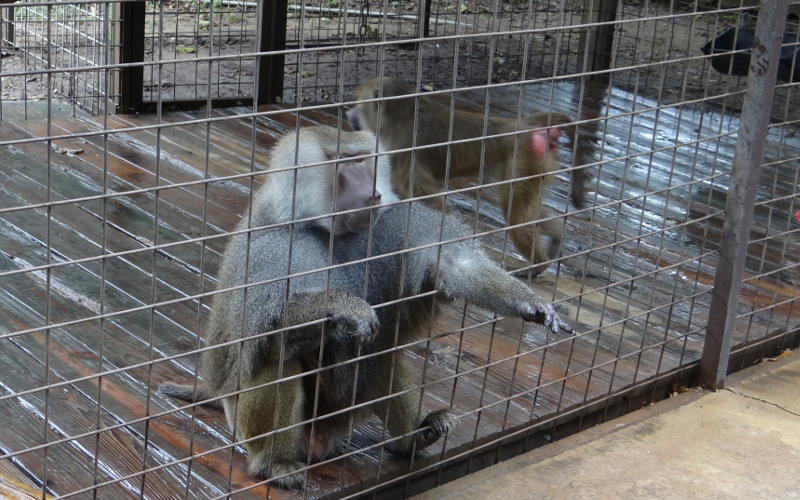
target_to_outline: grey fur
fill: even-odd
[[[377,353],[424,336],[431,319],[431,297],[413,299],[373,310],[373,306],[437,289],[445,299],[460,298],[491,311],[542,323],[554,331],[568,328],[549,305],[491,261],[472,240],[465,240],[388,256],[393,252],[438,243],[441,217],[445,217],[443,241],[472,235],[470,228],[453,215],[444,215],[418,202],[385,208],[376,216],[372,232],[334,234],[331,249],[329,225],[309,222],[251,233],[248,271],[245,276],[246,235],[233,237],[225,253],[220,273],[219,288],[277,279],[276,281],[216,295],[206,339],[209,345],[327,317],[324,335],[319,325],[286,331],[202,353],[200,371],[204,381],[198,393],[205,395],[223,394],[317,368],[321,348],[323,364],[341,362],[360,354]],[[270,437],[247,443],[251,472],[265,476],[287,473],[277,484],[292,488],[302,486],[306,475],[290,472],[304,466],[309,452],[320,458],[334,449],[345,432],[350,414],[315,421],[313,440],[308,426],[276,433],[270,458]],[[237,395],[223,401],[229,425],[236,424],[238,438],[247,438],[273,430],[273,417],[281,428],[312,417],[314,377],[309,376],[242,393],[236,413]],[[321,372],[317,416],[350,407],[354,391],[356,403],[372,400],[396,392],[414,388],[399,356],[389,353],[358,362],[358,377],[354,384],[356,362]],[[419,391],[411,391],[353,414],[356,422],[371,412],[388,417],[388,432],[394,436],[421,431],[395,441],[392,449],[404,453],[430,445],[453,426],[454,416],[442,410],[418,417]],[[263,208],[281,202],[268,198],[277,194],[268,182],[254,197],[253,225],[269,224],[277,217]],[[181,397],[188,395],[184,385],[166,384],[161,391]],[[302,185],[302,196],[314,196],[313,189],[325,189],[324,182]],[[287,280],[279,278],[331,265],[338,265],[333,270],[313,272]],[[352,263],[368,257],[377,257],[367,263]],[[384,202],[397,198],[384,192]],[[379,185],[383,174],[379,160]],[[294,141],[293,134],[280,142]],[[297,213],[298,218],[317,214]],[[238,227],[248,227],[246,218]]]

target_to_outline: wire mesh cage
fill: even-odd
[[[51,96],[64,97],[96,114],[107,108],[105,101],[114,102],[117,92],[116,85],[117,69],[104,70],[99,68],[115,63],[119,49],[118,32],[120,22],[114,13],[113,4],[101,3],[82,3],[78,4],[58,3],[47,5],[36,3],[27,6],[23,1],[2,9],[3,42],[4,58],[12,54],[16,56],[3,62],[3,100],[16,100],[23,101],[41,99]],[[61,69],[82,68],[75,72],[45,72],[56,68]]]
[[[181,1],[175,2],[148,2],[144,14],[145,60],[155,62],[166,60],[175,60],[172,65],[151,65],[146,69],[144,79],[144,101],[204,100],[209,96],[216,98],[252,97],[254,80],[254,57],[236,57],[257,51],[255,4],[249,2]],[[200,57],[209,61],[196,62]]]
[[[800,144],[796,136],[797,5],[737,1],[321,1],[54,2],[43,0],[0,5],[2,32],[0,146],[0,485],[36,497],[247,498],[407,496],[664,398],[682,386],[721,387],[726,373],[800,344]]]
[[[344,3],[336,9],[313,6],[298,7],[295,12],[302,19],[317,11],[328,16],[309,22],[310,28],[291,32],[302,47],[322,45],[356,44],[357,48],[340,52],[316,52],[310,57],[289,58],[286,102],[333,102],[343,91],[345,96],[363,82],[381,75],[406,79],[417,74],[427,86],[444,86],[478,84],[490,82],[510,82],[523,78],[519,71],[527,67],[528,77],[562,74],[576,68],[578,31],[566,29],[520,34],[520,27],[540,29],[558,25],[578,24],[585,7],[574,1],[568,8],[555,9],[549,4],[530,5],[517,2],[502,2],[495,6],[479,1],[453,2],[363,2]],[[534,54],[528,48],[536,39],[543,49]],[[430,41],[407,42],[418,38],[431,38]],[[300,101],[296,97],[298,88],[302,89]],[[370,46],[369,41],[382,42]]]

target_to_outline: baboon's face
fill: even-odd
[[[335,206],[335,211],[358,210],[353,212],[336,216],[334,218],[333,230],[334,234],[342,234],[350,232],[358,233],[369,229],[370,219],[370,212],[369,207],[379,204],[381,199],[381,192],[373,192],[374,176],[374,171],[371,160],[357,159],[339,163],[337,178],[337,190]],[[368,154],[368,151],[358,154]]]
[[[353,129],[357,131],[365,130],[374,132],[375,130],[378,102],[367,102],[358,104],[346,112],[347,119]],[[375,93],[371,87],[366,84],[358,88],[355,93],[356,100],[372,99],[376,97]]]

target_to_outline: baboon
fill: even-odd
[[[495,181],[531,176],[537,177],[500,186],[500,209],[509,211],[508,224],[517,225],[543,218],[540,196],[552,177],[545,174],[559,169],[556,142],[563,127],[572,142],[576,137],[576,128],[569,117],[560,113],[539,113],[517,119],[490,116],[484,133],[484,114],[467,106],[455,105],[452,138],[448,137],[451,109],[440,96],[420,96],[418,100],[415,143],[414,97],[380,101],[380,110],[377,102],[361,103],[347,111],[347,117],[355,130],[369,130],[378,135],[386,151],[477,138],[488,135],[516,132],[522,129],[541,128],[524,137],[519,134],[484,140],[485,153],[483,163],[481,159],[482,140],[451,144],[450,177],[467,176],[478,179],[482,162],[484,178]],[[391,169],[393,185],[402,198],[440,193],[448,188],[444,185],[447,162],[447,146],[416,150],[413,173],[411,167],[412,155],[410,151],[391,154]],[[555,219],[537,224],[536,233],[549,235],[551,241],[547,251],[529,224],[511,230],[512,240],[525,257],[537,264],[555,257],[560,247],[561,225]],[[374,79],[355,89],[355,99],[360,100],[413,94],[413,88],[397,80],[385,78]],[[579,207],[584,203],[587,175],[584,169],[574,170],[571,196],[574,204]],[[532,270],[536,275],[545,269],[538,265]]]
[[[304,483],[306,474],[294,471],[335,451],[346,437],[350,417],[357,423],[372,412],[385,418],[390,436],[405,436],[393,441],[390,450],[404,454],[425,448],[447,431],[455,420],[448,410],[436,410],[419,419],[417,413],[420,396],[406,372],[402,358],[388,349],[424,336],[431,317],[431,298],[415,297],[423,292],[437,290],[439,297],[458,298],[496,312],[544,324],[555,332],[570,329],[547,303],[488,259],[471,240],[445,243],[440,247],[415,248],[440,241],[437,229],[445,216],[443,241],[472,235],[470,228],[451,215],[444,215],[417,202],[374,208],[378,195],[372,187],[377,185],[384,203],[399,200],[391,190],[388,160],[381,156],[375,161],[346,159],[335,172],[333,164],[299,170],[296,183],[290,170],[266,182],[254,196],[251,221],[245,218],[237,229],[317,216],[341,208],[331,198],[336,184],[335,200],[348,199],[371,218],[371,227],[336,223],[344,214],[251,233],[248,265],[246,270],[247,235],[234,236],[223,255],[219,288],[273,280],[247,289],[215,295],[206,341],[211,345],[322,319],[326,321],[203,352],[200,365],[202,384],[198,393],[207,397],[268,384],[222,400],[229,427],[236,429],[236,439],[249,439],[275,430],[286,429],[246,443],[250,472],[265,477],[283,476],[276,481],[285,488],[300,488]],[[329,127],[309,127],[281,138],[271,155],[270,169],[307,164],[341,156],[371,154],[377,139],[368,132],[341,132]],[[192,400],[191,385],[163,384],[161,392]],[[353,412],[330,416],[333,412],[391,394],[396,396]],[[276,381],[321,367],[326,367],[317,374]],[[287,217],[290,197],[294,191],[294,214]],[[342,365],[360,352],[367,359]],[[293,425],[317,417],[315,424]],[[287,274],[308,273],[288,279]]]

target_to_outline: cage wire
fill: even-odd
[[[447,1],[329,0],[260,4],[246,1],[114,2],[27,1],[0,5],[2,35],[0,131],[0,391],[0,482],[25,494],[53,497],[221,498],[407,496],[657,400],[696,382],[708,338],[722,345],[733,371],[800,344],[800,177],[796,95],[797,5],[790,5],[790,17],[768,27],[783,36],[774,101],[755,109],[771,122],[753,133],[765,133],[749,232],[737,249],[744,268],[733,325],[726,333],[711,329],[712,296],[731,292],[714,277],[734,269],[719,256],[731,233],[725,224],[730,203],[751,204],[730,182],[744,173],[734,157],[742,123],[754,120],[741,109],[767,96],[746,92],[746,75],[760,6],[745,1]],[[270,149],[281,136],[320,123],[347,130],[345,107],[394,99],[380,94],[357,102],[354,89],[375,77],[394,77],[409,85],[418,119],[425,120],[423,102],[444,103],[448,117],[448,138],[469,119],[482,131],[472,141],[490,141],[489,116],[520,119],[537,111],[565,113],[577,127],[576,141],[558,141],[560,169],[542,198],[542,219],[560,228],[561,248],[540,276],[511,239],[507,208],[500,201],[503,188],[526,179],[491,179],[487,156],[475,175],[448,178],[446,205],[474,231],[466,238],[546,300],[576,329],[573,336],[422,291],[372,305],[375,309],[405,307],[414,298],[439,307],[436,319],[418,339],[393,343],[386,351],[358,351],[332,361],[319,354],[297,371],[280,357],[280,375],[258,383],[261,389],[303,382],[303,414],[256,437],[233,432],[220,409],[204,404],[253,391],[243,385],[189,404],[158,391],[161,381],[198,382],[200,353],[245,345],[240,339],[218,346],[204,341],[214,297],[303,278],[305,271],[288,270],[276,279],[220,285],[220,264],[229,241],[291,230],[302,233],[308,218],[238,229],[256,189],[269,182],[268,167],[293,172],[312,165],[270,165]],[[375,382],[357,368],[392,352],[391,375],[405,366],[419,421],[431,410],[449,409],[457,424],[431,447],[406,457],[385,448],[402,437],[389,433],[386,408],[360,423],[354,412],[381,406],[354,398],[333,417],[320,409],[331,372],[352,372],[353,387]],[[275,485],[285,471],[255,475],[248,468],[247,442],[264,437],[271,447],[282,432],[322,425],[329,418],[342,418],[344,448],[316,462],[303,454],[300,466],[311,473],[298,491]],[[297,334],[293,324],[246,332],[247,341]],[[583,172],[589,177],[584,205],[571,203],[570,189]],[[416,152],[415,172],[428,145],[420,135],[407,149]],[[449,220],[443,214],[431,231],[443,245]],[[418,195],[409,199],[442,210],[444,198]],[[340,272],[354,263],[330,261],[320,272]],[[464,140],[447,140],[451,166]],[[397,252],[401,261],[424,249],[407,244]],[[377,265],[382,255],[365,255],[356,264]],[[242,266],[265,260],[246,252]],[[398,126],[387,113],[378,127]],[[369,159],[384,155],[388,148],[362,155]],[[383,395],[380,402],[401,398],[400,392]]]
[[[4,60],[4,73],[25,73],[29,74],[3,78],[2,100],[14,100],[24,102],[43,98],[49,86],[55,96],[63,97],[93,113],[99,113],[103,108],[102,100],[114,98],[116,71],[111,74],[108,88],[104,87],[104,71],[89,68],[113,64],[120,45],[114,39],[119,27],[119,18],[114,16],[112,4],[98,3],[71,4],[63,2],[56,2],[50,5],[36,4],[27,7],[24,2],[20,2],[4,9],[0,21],[3,27],[2,43]],[[45,74],[36,72],[40,70],[73,67],[85,68],[82,72],[66,73],[56,72],[50,74],[49,80]]]

